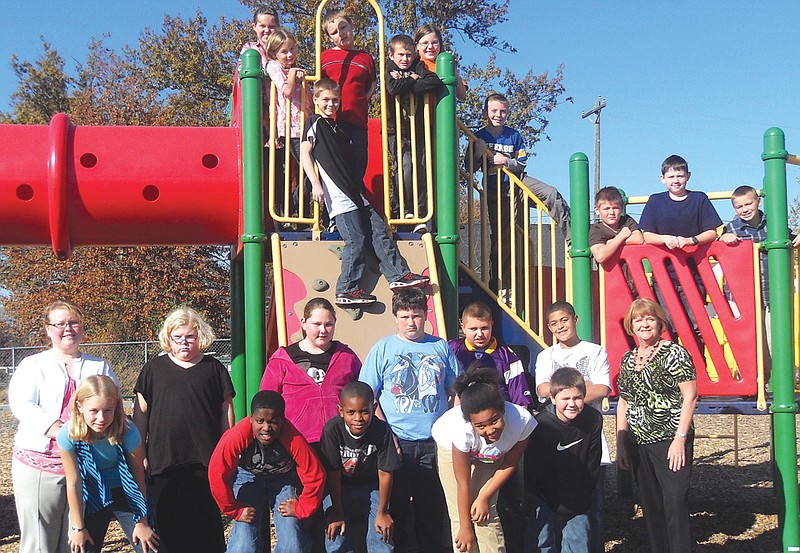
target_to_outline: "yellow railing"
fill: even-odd
[[[460,143],[466,146],[460,165],[460,222],[463,229],[462,239],[466,244],[466,255],[462,255],[461,264],[485,290],[497,296],[497,303],[542,345],[549,341],[543,311],[554,301],[571,298],[570,278],[571,266],[565,242],[557,236],[556,228],[545,205],[518,177],[506,169],[493,167],[485,154],[478,160],[474,156],[475,135],[459,122]],[[489,213],[490,206],[497,211],[492,218],[500,222],[497,229],[491,229]],[[490,178],[497,179],[497,185],[491,193],[497,195],[490,198],[488,183]],[[501,183],[504,176],[509,179],[509,194],[503,194]],[[490,289],[491,271],[496,271],[497,291]],[[492,256],[492,243],[497,244],[496,253]],[[503,266],[509,267],[508,276],[504,276]],[[503,218],[504,212],[508,213],[507,219]]]
[[[265,155],[268,161],[265,177],[268,184],[267,202],[270,218],[279,224],[312,227],[315,231],[319,231],[319,205],[310,200],[310,191],[305,185],[305,173],[301,163],[291,155],[291,139],[292,135],[291,122],[291,98],[285,98],[276,88],[275,84],[271,82],[269,100],[269,131]],[[307,105],[307,97],[311,93],[307,81],[298,84],[301,88],[301,106]],[[285,120],[277,121],[277,107],[279,100],[284,102]],[[304,129],[308,113],[300,110],[300,130]],[[278,162],[284,167],[282,182],[278,182]],[[282,149],[278,135],[278,123],[283,126]],[[280,151],[283,159],[277,159]]]
[[[792,249],[792,256],[793,277],[792,284],[792,300],[793,312],[792,310],[794,349],[794,366],[796,370],[800,365],[800,330],[800,252],[796,249]],[[798,384],[796,378],[796,385]]]
[[[424,98],[422,122],[418,120],[414,96],[410,97],[411,107],[408,113],[410,136],[403,135],[402,110],[396,109],[397,151],[395,163],[390,162],[387,126],[388,102],[396,102],[395,107],[399,108],[400,98],[389,98],[383,85],[380,90],[382,185],[376,192],[383,194],[386,217],[391,225],[415,225],[426,224],[432,219],[434,210],[433,139],[432,119],[433,104],[429,95]],[[292,159],[287,138],[285,151],[278,149],[277,127],[281,124],[285,131],[284,136],[289,137],[291,126],[290,100],[283,98],[272,83],[269,96],[269,129],[266,154],[268,162],[265,180],[268,186],[267,202],[269,215],[275,222],[296,228],[311,227],[317,236],[320,229],[320,207],[310,200],[310,191],[305,184],[304,170],[301,165]],[[323,0],[317,8],[316,19],[314,74],[306,76],[302,91],[301,105],[306,105],[306,96],[311,93],[309,84],[317,81],[322,77],[321,64],[321,54],[323,46],[322,14],[329,0]],[[407,205],[403,193],[403,169],[401,161],[404,153],[411,153],[413,168],[423,162],[419,157],[424,156],[426,170],[421,178],[416,171],[412,171],[412,184],[413,198],[419,198],[421,190],[425,191],[426,203],[420,207],[415,200],[412,206]],[[376,0],[368,0],[377,17],[379,51],[377,72],[379,76],[385,75],[385,62],[386,58],[383,14]],[[286,102],[285,121],[277,121],[277,104],[280,100]],[[390,212],[392,196],[398,199],[399,213],[395,216]],[[278,181],[278,167],[282,164],[285,169],[282,182]],[[306,117],[311,114],[302,113],[300,127],[304,130]],[[420,133],[425,144],[416,144]],[[416,131],[421,125],[422,133]],[[283,159],[277,158],[280,151]]]
[[[407,99],[409,106],[407,113],[403,113],[402,98],[397,96],[387,101],[394,102],[395,121],[393,123],[396,130],[394,146],[395,156],[393,167],[394,180],[384,179],[384,198],[396,198],[396,213],[392,213],[390,201],[384,201],[385,213],[390,225],[418,225],[425,224],[432,219],[434,213],[433,138],[432,120],[433,104],[431,95],[427,94],[421,99],[423,105],[422,121],[418,120],[416,104],[419,100],[413,93]],[[403,159],[404,155],[409,155],[411,160],[411,206],[407,205],[405,194],[405,182],[409,176],[405,174]],[[424,190],[425,201],[423,206],[418,200]],[[424,166],[424,174],[417,170],[419,166]],[[408,118],[408,125],[404,125],[404,118]],[[420,137],[424,143],[417,144]],[[385,113],[385,103],[383,109]]]

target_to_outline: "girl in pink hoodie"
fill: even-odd
[[[336,320],[334,308],[328,300],[318,297],[312,299],[305,305],[301,322],[305,338],[298,342],[278,349],[268,361],[260,386],[260,390],[274,390],[282,395],[286,403],[286,417],[311,445],[316,448],[324,425],[331,417],[338,416],[339,393],[346,384],[357,379],[361,366],[361,361],[349,347],[333,339]]]

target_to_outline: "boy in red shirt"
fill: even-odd
[[[284,416],[285,404],[281,395],[274,391],[266,390],[256,394],[251,403],[251,414],[223,434],[209,462],[209,480],[211,491],[222,513],[235,519],[228,541],[228,551],[251,551],[258,553],[266,550],[261,538],[263,534],[261,526],[263,508],[267,505],[272,509],[277,541],[274,553],[311,552],[311,537],[303,521],[311,516],[320,506],[324,491],[325,473],[319,461],[305,440]],[[300,486],[302,491],[298,498],[294,490]]]
[[[321,72],[323,77],[327,77],[338,83],[341,91],[341,104],[336,116],[336,122],[349,139],[353,149],[354,173],[357,179],[363,180],[366,171],[368,150],[368,119],[369,101],[376,89],[376,74],[374,61],[370,54],[356,48],[354,44],[354,29],[352,21],[345,11],[341,10],[327,16],[323,22],[323,27],[334,47],[321,52]]]

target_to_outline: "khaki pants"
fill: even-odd
[[[16,508],[20,529],[20,553],[70,553],[67,537],[69,527],[65,476],[45,472],[28,466],[12,458],[12,477]]]
[[[478,546],[473,548],[467,553],[506,553],[502,528],[497,511],[497,501],[498,493],[494,492],[489,501],[490,515],[486,522],[474,525]],[[451,523],[451,529],[453,540],[457,536],[460,526],[458,514],[457,491],[457,483],[454,475],[451,449],[438,447],[437,458],[439,470],[439,476],[444,490]],[[479,492],[500,466],[500,463],[479,463],[472,464],[470,492],[471,498],[475,498]]]

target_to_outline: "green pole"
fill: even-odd
[[[258,390],[265,365],[265,327],[264,266],[266,237],[264,227],[262,108],[262,81],[261,58],[256,50],[248,50],[242,56],[242,67],[240,72],[242,100],[243,204],[243,234],[241,238],[244,256],[244,310],[245,332],[245,390],[237,390],[238,394],[244,392],[247,405]]]
[[[230,259],[231,297],[231,376],[234,387],[237,393],[233,401],[236,420],[240,420],[248,414],[246,386],[245,349],[244,293],[244,276],[242,255],[237,256],[236,247],[232,245]]]
[[[447,334],[450,339],[458,335],[458,301],[457,290],[458,268],[458,188],[456,176],[458,172],[458,153],[456,123],[456,99],[455,95],[456,79],[455,61],[453,55],[446,51],[437,57],[436,64],[437,73],[447,89],[439,95],[436,110],[436,199],[437,233],[436,240],[439,245],[443,269],[439,284],[442,296]]]
[[[588,245],[589,215],[589,174],[588,157],[583,153],[579,152],[572,155],[569,166],[572,239],[570,254],[572,261],[574,307],[579,318],[577,327],[578,335],[587,340],[592,340],[592,326],[591,261],[591,255]]]
[[[782,500],[779,513],[779,525],[782,535],[783,552],[800,552],[800,535],[798,531],[798,496],[796,422],[797,405],[794,395],[791,294],[790,242],[788,238],[788,214],[787,201],[785,136],[780,128],[769,128],[764,135],[764,149],[762,156],[765,166],[764,186],[766,191],[767,241],[761,244],[768,252],[772,346],[772,365],[771,388],[773,392],[773,402],[771,409],[774,427],[774,444],[777,481],[773,484]]]

